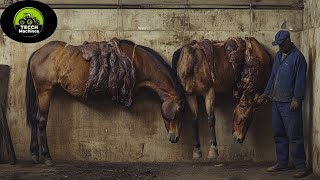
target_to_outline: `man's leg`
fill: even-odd
[[[276,145],[277,162],[280,167],[286,167],[288,166],[289,152],[289,140],[287,136],[285,127],[282,116],[283,106],[284,103],[277,102],[273,101],[272,108],[272,121],[273,133]]]
[[[304,147],[303,126],[302,113],[302,109],[301,105],[296,111],[290,111],[289,109],[290,103],[288,103],[286,108],[287,112],[284,112],[283,116],[283,119],[291,145],[292,145],[291,150],[291,155],[295,168],[298,169],[296,175],[295,173],[294,177],[299,178],[305,177],[309,174],[308,170],[306,168],[306,156]]]
[[[291,145],[292,143],[291,155],[295,168],[299,169],[301,168],[305,168],[306,157],[304,145],[303,128],[302,112],[302,108],[301,106],[295,111],[290,111],[289,109],[290,103],[288,103],[287,106],[286,110],[288,110],[282,115],[283,119],[287,132]]]

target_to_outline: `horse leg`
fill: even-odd
[[[215,97],[215,93],[213,88],[210,88],[205,97],[206,112],[207,112],[208,117],[208,121],[210,133],[210,146],[209,150],[208,155],[207,157],[210,159],[215,158],[219,155],[218,153],[216,137],[215,126],[215,120],[214,107]]]
[[[38,122],[36,118],[32,123],[31,121],[31,138],[30,151],[32,156],[32,160],[34,164],[38,164],[39,162],[39,153],[38,136]]]
[[[49,148],[47,142],[46,130],[48,114],[50,102],[50,100],[52,92],[51,90],[47,90],[38,94],[39,109],[37,115],[38,122],[38,126],[40,133],[40,137],[42,152],[42,156],[44,157],[45,163],[45,164],[49,166],[53,165],[51,157],[49,152]]]
[[[202,157],[202,155],[200,147],[199,135],[198,118],[197,116],[198,112],[198,107],[197,100],[196,96],[187,96],[187,100],[191,111],[192,113],[192,121],[193,139],[193,159],[198,159]]]

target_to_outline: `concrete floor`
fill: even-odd
[[[9,179],[78,179],[131,179],[145,179],[168,180],[214,180],[218,179],[229,180],[278,180],[295,179],[291,177],[295,172],[293,169],[285,172],[275,173],[269,173],[264,170],[273,163],[268,162],[262,163],[254,163],[250,161],[246,161],[230,163],[202,162],[176,163],[115,163],[95,162],[73,161],[65,161],[63,162],[57,161],[53,167],[47,167],[42,164],[34,165],[29,162],[19,162],[15,165],[4,164],[0,164],[0,180]],[[318,180],[319,178],[312,174],[302,180]]]

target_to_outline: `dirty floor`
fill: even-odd
[[[0,164],[0,180],[11,179],[34,179],[32,180],[49,179],[106,179],[110,180],[115,179],[126,180],[139,179],[170,180],[217,180],[221,179],[226,180],[278,180],[295,179],[291,177],[295,171],[291,170],[285,172],[275,173],[269,173],[264,170],[273,163],[256,163],[249,161],[238,162],[230,163],[204,162],[172,163],[114,163],[94,162],[72,161],[56,161],[54,166],[50,167],[47,167],[42,164],[34,165],[29,162],[25,161],[23,162],[19,162],[15,165],[4,164]],[[309,176],[300,180],[318,180],[320,178],[313,175]]]

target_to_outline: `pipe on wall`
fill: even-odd
[[[142,4],[138,5],[132,4],[75,4],[77,3],[67,4],[62,3],[58,4],[59,3],[55,4],[48,4],[51,8],[56,9],[120,9],[118,8],[125,9],[185,9],[186,5],[182,3],[180,4]],[[215,4],[188,4],[188,9],[251,9],[249,8],[256,9],[294,9],[301,10],[304,8],[303,3],[294,3],[296,4],[286,5],[273,4],[259,5],[249,4],[237,5]],[[1,6],[0,4],[0,9],[4,9],[9,5],[7,4],[2,4]]]

